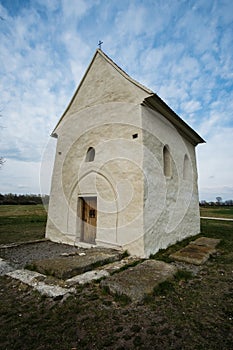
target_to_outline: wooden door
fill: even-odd
[[[85,197],[81,198],[81,203],[82,209],[81,207],[82,213],[82,225],[81,240],[84,242],[88,243],[95,244],[96,233],[97,213],[97,198],[95,197]]]

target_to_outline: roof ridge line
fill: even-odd
[[[137,86],[144,90],[145,91],[150,94],[154,94],[154,92],[150,89],[133,78],[114,61],[102,50],[101,49],[97,49],[96,52],[97,54],[97,52],[103,57],[115,68],[127,79]]]
[[[106,53],[101,50],[97,48],[94,55],[85,72],[73,95],[67,107],[61,116],[58,122],[53,130],[51,134],[52,137],[56,137],[56,135],[55,131],[72,104],[75,98],[85,79],[97,55],[98,54],[99,54],[114,68],[125,78],[133,84],[135,85],[149,94],[153,96],[154,92],[146,87],[135,80],[130,76],[112,60]]]

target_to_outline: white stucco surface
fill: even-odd
[[[151,95],[150,91],[134,83],[100,52],[97,52],[70,104],[54,131],[57,136],[57,147],[52,182],[46,236],[53,241],[74,244],[81,243],[82,223],[79,204],[81,197],[97,197],[96,245],[126,249],[130,254],[145,257],[185,237],[199,232],[199,218],[196,162],[194,145],[175,128],[173,124],[158,112],[144,105],[143,101]],[[163,149],[166,144],[170,152],[172,176],[164,177],[163,162]],[[94,161],[86,162],[86,154],[90,146],[96,151]],[[185,176],[184,173],[184,158],[185,162]]]

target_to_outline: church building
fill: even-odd
[[[87,247],[96,246],[127,250],[130,254],[145,258],[163,248],[187,237],[198,234],[200,230],[200,223],[195,146],[205,141],[189,126],[155,93],[130,77],[99,48],[95,54],[69,104],[51,135],[57,139],[57,145],[52,178],[46,237],[52,241]]]

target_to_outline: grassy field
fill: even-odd
[[[28,241],[36,239],[40,239],[44,238],[46,221],[47,217],[47,213],[43,205],[0,205],[0,244],[4,244],[17,242]]]
[[[232,206],[226,207],[223,206],[219,207],[215,206],[217,207],[201,207],[200,209],[200,213],[202,217],[211,217],[226,218],[233,219],[233,208]]]
[[[0,244],[6,244],[10,243],[28,241],[36,239],[40,239],[44,238],[47,215],[46,210],[43,205],[0,205]],[[233,207],[215,207],[203,208],[203,206],[200,210],[201,216],[211,217],[228,218],[233,218]]]
[[[101,349],[124,350],[130,349],[183,350],[232,350],[233,337],[233,222],[212,220],[201,220],[201,227],[202,235],[222,240],[218,248],[218,252],[204,265],[197,275],[183,272],[178,274],[174,280],[163,284],[140,304],[133,304],[123,298],[111,296],[101,289],[98,282],[81,287],[77,287],[77,293],[63,301],[56,301],[42,296],[27,286],[5,276],[0,277],[0,349],[41,350]],[[1,224],[1,238],[4,243],[15,239],[19,240],[43,237],[46,214],[38,205],[31,208],[1,208],[1,221],[5,218],[5,225]],[[154,258],[158,258],[169,262],[169,254],[187,243],[189,239],[156,254]],[[13,230],[15,235],[9,235]],[[18,215],[13,211],[17,209]]]

